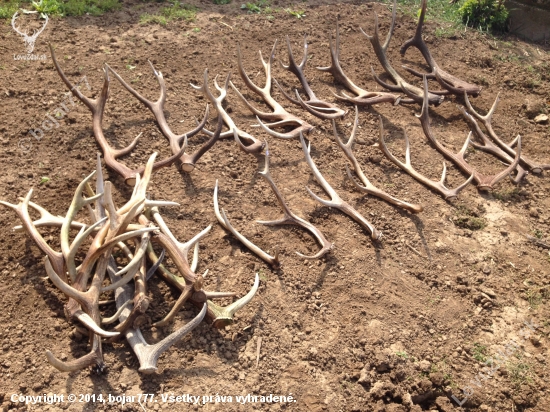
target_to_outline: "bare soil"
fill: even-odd
[[[72,359],[87,353],[87,342],[63,316],[64,296],[46,278],[42,254],[24,233],[11,231],[18,222],[13,212],[4,208],[2,224],[0,302],[0,400],[3,410],[56,411],[166,410],[429,411],[549,411],[549,251],[526,240],[526,234],[550,243],[550,183],[547,172],[530,176],[518,186],[506,180],[486,195],[469,186],[454,203],[447,202],[386,160],[376,144],[379,115],[384,121],[391,150],[404,159],[404,130],[411,140],[413,166],[437,181],[444,158],[426,141],[417,117],[420,107],[384,104],[360,109],[360,128],[355,153],[371,181],[395,196],[424,206],[424,211],[415,216],[357,191],[345,175],[347,161],[333,139],[332,127],[286,101],[279,91],[273,93],[286,108],[316,126],[310,137],[313,158],[333,188],[384,232],[381,244],[374,244],[365,230],[341,213],[316,203],[305,190],[306,185],[324,198],[305,161],[299,142],[274,139],[249,126],[256,121],[231,89],[225,106],[240,128],[269,141],[272,175],[294,211],[316,225],[336,246],[326,257],[316,261],[301,260],[294,252],[313,253],[319,248],[312,236],[295,227],[269,228],[254,221],[276,219],[282,214],[268,185],[258,174],[257,159],[240,151],[233,139],[220,140],[189,175],[178,171],[175,166],[158,171],[151,186],[152,198],[178,201],[181,206],[164,210],[165,218],[179,240],[187,240],[211,223],[215,227],[200,245],[199,272],[209,269],[209,290],[232,290],[243,296],[259,272],[262,286],[253,301],[237,314],[235,324],[217,331],[205,322],[161,357],[159,375],[139,375],[137,361],[126,342],[104,346],[107,371],[99,376],[87,370],[65,375],[49,365],[43,352],[50,350],[61,359]],[[391,15],[387,5],[371,3],[273,4],[307,11],[301,20],[283,11],[267,14],[248,14],[236,3],[219,7],[207,1],[189,2],[200,8],[195,22],[172,22],[167,25],[139,24],[139,15],[159,9],[159,4],[127,1],[121,11],[99,17],[53,19],[37,41],[34,54],[47,54],[46,61],[15,61],[13,55],[26,53],[23,42],[7,23],[0,26],[0,113],[1,199],[14,203],[34,187],[33,200],[54,213],[64,215],[79,181],[94,169],[98,147],[92,135],[90,112],[79,102],[49,131],[27,151],[29,130],[38,128],[66,98],[67,90],[54,69],[46,44],[51,42],[65,71],[74,83],[86,75],[93,96],[101,89],[103,63],[108,63],[144,95],[156,99],[158,87],[146,60],[150,60],[165,77],[168,88],[166,111],[172,129],[180,133],[192,128],[205,109],[206,100],[188,84],[201,84],[205,67],[211,78],[232,72],[235,86],[261,107],[238,76],[236,46],[241,45],[245,69],[258,84],[265,82],[257,50],[267,57],[275,39],[279,39],[277,58],[287,61],[283,40],[288,34],[297,59],[301,58],[302,37],[307,33],[310,53],[305,73],[318,97],[334,102],[332,91],[342,91],[331,76],[314,68],[330,64],[328,42],[340,17],[342,67],[356,83],[367,89],[381,90],[370,74],[382,70],[360,28],[373,33],[373,10],[378,13],[382,35],[386,35]],[[550,105],[549,48],[511,38],[493,38],[468,30],[447,37],[435,36],[440,25],[432,21],[425,23],[425,38],[436,60],[445,69],[464,80],[483,85],[483,92],[472,104],[484,114],[499,92],[501,101],[492,124],[505,141],[522,134],[524,153],[541,162],[550,163],[549,124],[536,124],[533,119]],[[169,156],[169,148],[150,113],[113,79],[103,128],[115,147],[123,147],[142,131],[139,146],[122,160],[129,166],[141,166],[153,150]],[[118,404],[85,402],[27,405],[11,401],[11,394],[35,395],[46,394],[155,394],[158,402]],[[447,145],[459,150],[469,131],[457,108],[464,101],[447,97],[441,106],[430,109],[433,131]],[[216,178],[220,185],[220,201],[236,228],[265,250],[281,252],[283,268],[274,272],[216,222],[211,198]],[[293,395],[294,403],[208,403],[204,406],[161,402],[160,394],[195,395]],[[407,64],[427,70],[419,52],[411,49],[403,59],[398,47],[415,32],[416,18],[400,13],[388,54],[395,68]],[[179,294],[155,277],[148,286],[153,300],[148,314],[152,323],[164,317]],[[504,358],[499,369],[480,376],[487,358],[496,356],[512,338],[521,346]],[[467,157],[482,170],[493,173],[505,167],[499,161],[471,149]],[[288,92],[299,86],[297,79],[277,65],[274,75]],[[119,203],[131,193],[120,177],[107,168],[107,176],[116,186]],[[353,106],[342,104],[350,111],[338,125],[339,133],[348,137],[353,120]],[[452,188],[468,178],[449,164],[448,186]],[[143,327],[148,340],[159,340],[172,330]],[[196,315],[195,307],[187,307],[178,316],[174,328]],[[467,385],[474,393],[461,409],[450,397],[462,398]],[[46,239],[58,249],[58,232],[45,230]],[[191,148],[203,143],[206,135],[190,138]],[[260,360],[256,367],[257,339],[262,338]],[[531,331],[523,322],[532,320],[537,326]],[[113,305],[105,307],[105,315],[114,313]]]

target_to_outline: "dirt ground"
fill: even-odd
[[[416,216],[356,190],[345,174],[346,159],[335,142],[330,122],[319,120],[274,93],[282,106],[316,126],[310,137],[313,159],[330,184],[384,233],[380,244],[373,243],[365,230],[340,212],[323,206],[307,195],[306,186],[324,198],[305,161],[299,142],[272,138],[250,126],[256,121],[231,89],[225,106],[239,127],[269,142],[272,175],[294,211],[317,226],[334,245],[334,250],[320,260],[306,261],[294,253],[313,254],[319,247],[308,233],[296,227],[264,227],[254,221],[277,219],[282,213],[270,188],[258,174],[256,158],[241,151],[232,139],[220,140],[189,175],[172,166],[155,173],[151,197],[179,202],[181,206],[165,209],[163,215],[179,240],[187,240],[211,223],[215,227],[200,245],[199,272],[210,269],[206,282],[210,290],[232,290],[244,296],[258,271],[262,283],[254,300],[238,313],[234,324],[219,331],[204,322],[160,358],[157,375],[140,375],[135,356],[126,342],[103,346],[107,370],[101,376],[88,370],[67,374],[56,371],[45,359],[46,349],[62,359],[73,359],[88,352],[88,343],[63,316],[64,297],[46,278],[42,254],[25,233],[11,231],[18,222],[12,210],[2,212],[0,334],[0,400],[3,410],[37,411],[252,410],[341,411],[549,411],[549,250],[527,241],[526,234],[550,244],[549,174],[531,175],[517,187],[507,179],[485,195],[470,184],[453,203],[447,202],[386,160],[377,145],[378,115],[383,118],[392,152],[404,158],[403,130],[411,140],[413,166],[433,179],[439,179],[443,158],[425,139],[417,117],[420,107],[384,104],[360,109],[356,155],[372,182],[399,198],[424,205],[424,211]],[[278,38],[277,58],[288,61],[282,42],[287,34],[299,60],[303,37],[307,33],[310,53],[305,75],[319,98],[335,102],[332,93],[343,89],[331,76],[314,68],[330,64],[328,41],[340,16],[342,68],[358,85],[370,90],[381,90],[370,74],[383,72],[360,28],[373,33],[373,10],[378,13],[382,35],[387,32],[391,15],[387,5],[369,3],[347,4],[305,3],[290,5],[307,13],[301,20],[284,11],[267,14],[246,14],[236,2],[221,7],[203,0],[195,22],[172,22],[167,25],[139,24],[139,15],[159,9],[158,3],[129,2],[118,12],[99,17],[52,19],[37,41],[34,53],[48,56],[44,61],[15,61],[13,55],[25,53],[24,43],[8,23],[0,26],[0,87],[1,199],[14,202],[34,187],[33,200],[54,213],[64,215],[79,181],[94,169],[98,147],[92,135],[90,111],[80,102],[41,139],[26,140],[66,98],[66,88],[53,67],[46,43],[55,45],[59,62],[74,83],[85,76],[92,90],[81,89],[88,95],[96,95],[102,84],[102,66],[105,61],[145,96],[156,99],[158,87],[147,62],[148,58],[164,75],[169,92],[165,109],[172,129],[180,133],[192,128],[205,109],[206,99],[188,83],[200,84],[205,67],[212,77],[232,72],[236,87],[261,106],[237,74],[236,44],[241,44],[244,65],[254,82],[264,85],[259,49],[266,57]],[[521,133],[524,152],[541,163],[550,162],[550,125],[533,122],[550,104],[550,56],[548,47],[504,37],[497,39],[469,30],[450,35],[441,34],[441,25],[428,21],[424,33],[432,54],[443,68],[465,80],[484,86],[482,94],[472,102],[484,114],[499,92],[501,101],[492,124],[505,141]],[[119,148],[143,132],[137,148],[122,161],[131,167],[142,165],[153,150],[165,157],[171,153],[151,114],[113,79],[104,122],[105,134]],[[449,97],[439,107],[430,109],[433,132],[448,146],[459,150],[469,131],[457,108],[463,100]],[[284,267],[274,272],[217,223],[211,198],[216,178],[220,183],[220,201],[236,228],[265,250],[280,250]],[[71,394],[119,395],[155,394],[153,402],[103,403],[85,402],[26,405],[11,400],[12,395]],[[415,32],[416,18],[400,12],[388,54],[395,68],[404,63],[427,69],[416,49],[401,58],[398,47]],[[165,315],[180,294],[155,277],[148,283],[152,302],[147,313],[153,323]],[[467,158],[483,171],[493,173],[505,167],[498,160],[470,149]],[[296,402],[238,404],[235,395],[291,395]],[[205,405],[161,402],[162,395],[214,396]],[[288,92],[299,86],[297,79],[277,65],[272,72]],[[132,193],[112,170],[104,169],[116,188],[119,204]],[[353,122],[353,106],[341,103],[349,112],[338,124],[339,133],[348,136]],[[467,178],[449,163],[448,187],[455,187]],[[143,329],[149,342],[163,338],[173,329]],[[179,313],[174,328],[198,313],[191,305]],[[58,230],[42,230],[51,245],[59,249]],[[504,350],[500,365],[487,372],[486,363]],[[471,397],[460,408],[451,396],[463,400],[465,387]],[[233,396],[233,402],[215,403],[215,395]],[[190,138],[191,148],[203,143],[206,135]],[[256,366],[257,341],[261,338],[261,356]],[[113,304],[104,308],[105,317],[115,312]],[[210,128],[215,125],[215,111],[211,112]],[[512,339],[519,345],[506,352]]]

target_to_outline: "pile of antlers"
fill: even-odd
[[[23,225],[16,229],[24,229],[45,256],[45,266],[49,279],[68,299],[65,308],[66,317],[85,327],[91,343],[91,351],[79,359],[63,362],[47,351],[47,360],[60,371],[69,372],[91,366],[100,372],[105,368],[102,351],[102,338],[112,342],[124,336],[139,359],[141,373],[151,373],[156,371],[159,356],[193,329],[207,316],[217,329],[231,324],[235,313],[253,298],[259,286],[258,274],[249,293],[226,307],[215,304],[211,299],[233,297],[237,294],[230,292],[212,292],[203,289],[204,277],[195,273],[198,262],[198,242],[210,231],[211,225],[185,243],[180,243],[169,230],[157,208],[178,205],[173,202],[147,200],[146,193],[157,154],[153,154],[145,166],[142,179],[138,174],[132,195],[126,204],[117,208],[112,197],[112,183],[103,179],[99,155],[96,171],[85,178],[78,187],[65,217],[56,217],[37,204],[31,202],[32,190],[16,205],[1,201],[0,203],[15,210]],[[140,331],[150,300],[147,294],[147,282],[156,272],[168,283],[181,291],[181,295],[165,318],[152,326],[165,327],[187,301],[202,309],[195,318],[156,344],[148,344]],[[60,227],[61,252],[53,250],[38,231],[38,227]],[[117,311],[110,317],[101,316],[100,306],[113,302],[99,299],[113,292]],[[85,207],[89,212],[91,224],[75,219]],[[162,264],[165,250],[171,260],[176,272]],[[40,214],[40,219],[33,221],[29,213],[29,206]],[[71,229],[79,229],[78,234],[70,241]],[[84,257],[78,264],[76,256],[85,249]],[[90,181],[96,175],[96,189],[91,188]],[[194,248],[193,260],[190,264],[187,255]],[[107,331],[105,327],[117,321],[118,325]],[[158,246],[162,251],[159,257],[153,246]],[[88,249],[82,247],[89,243]]]
[[[456,198],[467,185],[474,181],[479,190],[490,190],[500,181],[515,172],[514,181],[519,182],[528,172],[537,173],[550,169],[550,165],[541,165],[521,154],[521,136],[506,144],[495,132],[490,122],[499,101],[498,96],[489,112],[483,116],[473,109],[468,96],[477,96],[482,88],[463,81],[444,71],[435,61],[421,35],[428,1],[423,0],[416,33],[400,47],[402,56],[412,45],[420,51],[431,71],[425,75],[405,66],[408,72],[423,79],[423,87],[417,87],[406,81],[391,65],[387,53],[395,25],[396,12],[395,1],[389,32],[384,43],[380,43],[377,14],[374,15],[374,34],[370,36],[364,32],[385,72],[395,84],[388,84],[373,72],[373,79],[390,92],[371,92],[358,87],[344,72],[339,61],[340,41],[338,24],[334,43],[330,37],[331,66],[317,68],[329,73],[355,96],[334,93],[337,100],[355,105],[354,127],[346,143],[338,136],[336,120],[348,113],[334,104],[319,99],[311,89],[304,73],[308,46],[305,38],[302,63],[296,64],[288,37],[286,41],[289,63],[281,66],[295,75],[308,98],[304,100],[296,89],[293,97],[271,76],[277,41],[273,46],[267,62],[260,56],[265,72],[266,82],[263,88],[253,83],[244,69],[241,52],[238,47],[238,69],[244,84],[270,107],[272,112],[262,111],[253,106],[227,77],[222,87],[214,79],[214,84],[219,93],[217,97],[210,90],[207,69],[201,86],[191,85],[203,94],[216,109],[218,116],[216,131],[210,131],[205,128],[209,113],[208,104],[203,119],[194,129],[179,135],[171,130],[165,117],[166,86],[162,74],[150,65],[160,88],[160,95],[157,101],[147,100],[109,66],[105,65],[103,86],[96,100],[86,97],[68,79],[59,65],[51,48],[53,62],[61,78],[74,95],[91,110],[94,136],[103,153],[105,163],[135,189],[125,206],[117,208],[112,199],[112,185],[103,181],[99,159],[96,174],[97,182],[95,192],[89,184],[91,174],[79,186],[65,218],[55,217],[30,200],[32,191],[17,205],[1,202],[15,210],[31,238],[46,255],[46,270],[51,280],[68,298],[66,313],[69,320],[77,320],[88,329],[92,348],[90,354],[71,362],[61,362],[48,352],[48,359],[58,370],[69,371],[93,365],[102,370],[101,339],[115,340],[124,335],[139,359],[142,372],[154,372],[159,355],[197,325],[207,314],[216,328],[232,323],[233,314],[252,299],[258,287],[258,275],[249,294],[224,308],[213,303],[210,298],[233,297],[234,293],[203,291],[203,276],[196,275],[198,242],[209,231],[209,227],[184,244],[177,241],[162,218],[158,208],[173,205],[169,202],[154,202],[146,199],[146,190],[154,170],[177,162],[183,171],[192,172],[201,156],[221,138],[233,138],[240,148],[258,159],[261,175],[271,187],[285,215],[280,220],[258,222],[267,225],[298,225],[310,231],[322,248],[311,257],[296,252],[301,258],[318,259],[328,253],[334,246],[315,226],[292,212],[269,173],[269,152],[267,143],[240,129],[223,106],[230,85],[258,121],[257,126],[274,138],[299,140],[307,163],[317,181],[331,199],[326,201],[307,189],[310,195],[321,204],[338,209],[361,225],[375,242],[383,235],[362,214],[341,198],[324,177],[312,158],[310,148],[304,137],[314,126],[285,109],[271,94],[273,81],[288,100],[320,119],[332,121],[335,140],[351,164],[360,185],[346,166],[348,177],[358,190],[378,197],[395,206],[413,213],[422,212],[423,206],[402,201],[376,187],[367,177],[353,152],[359,117],[358,106],[383,104],[421,104],[421,113],[418,117],[425,135],[433,147],[469,177],[455,189],[445,187],[446,165],[439,181],[433,181],[412,168],[409,142],[405,134],[405,161],[400,160],[387,148],[381,119],[378,146],[387,159],[418,181],[446,199]],[[157,162],[152,155],[144,168],[133,170],[118,161],[127,154],[136,146],[139,136],[125,149],[113,149],[104,136],[102,126],[103,114],[109,93],[110,75],[152,112],[161,131],[169,142],[172,156]],[[182,293],[171,311],[156,326],[167,325],[187,301],[202,309],[195,319],[157,344],[148,346],[139,330],[140,320],[148,306],[147,281],[155,273]],[[430,126],[429,105],[441,105],[445,95],[454,95],[464,99],[465,107],[458,107],[472,130],[459,153],[454,153],[437,140]],[[214,212],[220,224],[260,258],[276,269],[281,265],[278,251],[272,256],[248,240],[233,227],[225,211],[218,206],[218,182],[214,188]],[[492,175],[483,175],[466,161],[466,150],[470,145],[494,156],[506,164],[504,169]],[[53,251],[36,229],[41,226],[61,226],[61,252]],[[117,310],[109,319],[100,315],[100,295],[114,291]],[[187,140],[202,131],[211,137],[194,154],[187,153]],[[90,211],[91,224],[75,221],[77,213],[85,207]],[[91,243],[80,265],[75,262],[76,253],[88,239]],[[165,250],[176,268],[177,275],[162,263]],[[428,90],[428,79],[435,79],[443,90]],[[28,211],[29,206],[40,213],[40,219],[33,222]],[[111,331],[104,330],[104,326],[116,320],[120,323]],[[81,230],[71,243],[69,237],[71,228]],[[125,258],[117,261],[112,253],[119,250]],[[188,253],[194,247],[193,263],[188,263]],[[488,134],[483,132],[477,121],[482,123]],[[160,256],[152,245],[162,249]],[[134,244],[133,252],[127,242]]]

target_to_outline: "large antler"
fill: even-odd
[[[216,98],[210,90],[208,83],[208,69],[205,69],[203,79],[203,86],[190,85],[195,89],[201,91],[210,101],[216,108],[229,130],[223,133],[221,133],[220,138],[234,137],[240,147],[248,153],[259,153],[263,148],[263,143],[249,134],[239,129],[223,107],[222,103],[226,96],[231,74],[229,73],[226,78],[225,83],[223,88],[218,85],[217,80],[217,75],[214,80],[214,84],[220,95]],[[238,136],[248,144],[248,146],[243,146],[236,136]],[[205,133],[212,135],[214,134],[204,129]]]
[[[411,164],[409,139],[405,132],[404,135],[406,146],[405,159],[405,163],[399,160],[392,154],[390,152],[386,145],[384,138],[384,129],[382,119],[380,116],[379,144],[382,151],[388,159],[415,179],[443,196],[447,200],[456,198],[461,191],[473,180],[474,176],[473,174],[463,183],[455,189],[448,189],[445,185],[447,167],[445,162],[443,162],[443,171],[440,181],[434,181],[422,175],[413,168]]]
[[[396,198],[381,190],[372,184],[368,179],[362,170],[353,152],[353,148],[358,124],[358,109],[355,105],[355,120],[351,135],[347,143],[344,143],[338,135],[335,120],[332,121],[334,134],[336,141],[352,165],[357,175],[365,186],[361,186],[356,183],[352,176],[348,166],[346,164],[346,169],[348,176],[354,185],[361,191],[378,197],[386,201],[391,204],[409,211],[413,213],[418,213],[423,211],[423,206],[409,203]]]
[[[482,87],[468,83],[457,78],[441,69],[435,61],[422,37],[422,32],[427,6],[427,0],[422,0],[420,14],[416,31],[414,36],[405,42],[402,46],[400,50],[401,55],[404,56],[409,47],[414,46],[420,51],[430,68],[431,73],[426,76],[429,78],[435,78],[442,87],[446,89],[447,93],[451,93],[462,97],[464,93],[476,96],[481,92]],[[402,66],[408,71],[414,75],[422,77],[422,74],[406,66]]]
[[[355,209],[345,201],[344,202],[322,175],[313,161],[310,154],[310,147],[306,145],[305,140],[301,134],[300,139],[305,158],[308,165],[312,171],[317,181],[325,191],[330,196],[331,200],[329,201],[322,199],[315,194],[307,187],[306,188],[311,197],[327,207],[332,207],[336,208],[353,219],[362,226],[370,233],[373,240],[377,240],[381,238],[382,234],[365,218]]]
[[[496,143],[499,147],[509,155],[515,157],[516,153],[512,147],[518,142],[519,135],[510,143],[505,143],[495,132],[491,123],[493,115],[499,103],[499,96],[498,93],[491,108],[484,117],[476,111],[472,106],[466,93],[464,96],[469,113],[482,122],[490,136]],[[526,168],[532,173],[539,174],[544,170],[550,170],[550,164],[540,164],[529,158],[523,154],[520,155],[520,164]]]
[[[471,142],[470,137],[473,132],[470,132],[462,148],[458,153],[454,153],[439,142],[432,133],[430,125],[428,102],[428,89],[426,77],[424,75],[424,100],[421,114],[417,116],[420,120],[424,133],[428,139],[440,153],[450,160],[460,169],[465,173],[469,175],[473,175],[479,190],[483,191],[492,190],[493,186],[512,172],[517,166],[519,162],[521,150],[521,138],[518,139],[518,148],[514,161],[505,169],[495,175],[486,176],[482,174],[467,163],[464,157],[468,146]]]
[[[149,61],[151,68],[160,88],[160,94],[157,101],[148,100],[131,87],[128,83],[124,81],[120,75],[113,70],[110,66],[106,65],[111,72],[127,90],[152,112],[162,133],[168,140],[173,154],[178,154],[181,150],[181,146],[186,144],[186,140],[201,131],[204,127],[208,118],[209,109],[207,105],[203,119],[193,130],[181,135],[176,135],[169,126],[164,114],[164,106],[166,99],[166,85],[162,73],[154,68],[153,64]],[[196,163],[202,155],[214,145],[219,137],[219,133],[214,133],[210,140],[206,141],[193,155],[185,153],[179,158],[182,170],[189,172],[193,171]]]
[[[311,89],[304,74],[304,68],[307,61],[307,51],[308,47],[306,34],[304,37],[304,47],[303,58],[300,64],[296,64],[288,36],[286,36],[286,42],[288,51],[289,65],[284,65],[280,60],[279,63],[283,68],[293,73],[299,80],[305,93],[308,95],[308,100],[304,101],[300,96],[297,89],[295,90],[296,96],[296,100],[288,95],[275,79],[274,81],[286,98],[293,103],[299,105],[310,113],[319,118],[327,120],[339,118],[344,116],[346,112],[335,105],[331,103],[319,100]]]
[[[361,32],[366,36],[371,43],[377,57],[384,70],[392,79],[397,85],[390,85],[384,82],[375,74],[374,69],[372,69],[373,75],[376,81],[381,85],[392,91],[401,91],[411,99],[402,99],[400,103],[421,103],[423,100],[423,94],[422,89],[410,84],[404,80],[390,64],[387,57],[387,50],[394,30],[396,13],[396,0],[394,0],[393,7],[391,25],[386,40],[383,45],[380,43],[378,27],[378,17],[376,11],[374,14],[374,36],[367,35],[360,27]],[[438,105],[443,101],[444,97],[432,93],[428,93],[428,103]]]
[[[339,61],[340,51],[339,22],[337,20],[336,29],[336,35],[334,48],[332,42],[332,36],[329,37],[329,44],[331,56],[331,65],[327,67],[317,67],[317,69],[324,72],[328,72],[340,83],[357,96],[354,97],[346,95],[343,91],[341,96],[333,92],[334,96],[340,100],[349,102],[358,105],[372,105],[386,102],[390,102],[397,105],[402,97],[386,92],[370,92],[363,89],[354,84],[350,78],[344,73]]]
[[[264,168],[259,174],[267,181],[276,197],[283,211],[284,215],[282,219],[270,221],[257,221],[257,223],[274,226],[279,225],[295,225],[300,226],[307,230],[315,237],[322,247],[315,255],[309,256],[304,255],[298,252],[295,253],[301,257],[307,259],[316,259],[320,258],[329,252],[333,247],[333,243],[329,242],[322,233],[322,232],[309,222],[301,218],[292,212],[286,203],[281,193],[278,189],[269,172],[269,151],[266,142],[266,150]]]
[[[124,178],[125,182],[131,186],[135,185],[136,181],[136,176],[143,173],[144,169],[143,167],[137,170],[133,170],[122,164],[117,161],[118,158],[127,154],[135,147],[138,141],[139,135],[126,148],[120,149],[113,149],[108,143],[103,133],[102,124],[104,109],[109,93],[109,81],[108,69],[104,67],[104,83],[98,98],[91,99],[83,95],[78,88],[71,83],[64,73],[56,59],[53,47],[50,43],[50,49],[53,62],[56,69],[61,78],[73,95],[81,101],[88,107],[92,114],[92,125],[94,136],[102,150],[106,164],[117,173]],[[178,153],[153,165],[153,171],[169,165],[174,162],[184,153],[185,145]]]
[[[240,46],[237,46],[239,71],[241,77],[243,81],[250,89],[261,97],[272,109],[274,113],[268,113],[260,111],[250,104],[234,85],[231,81],[230,84],[233,89],[253,114],[257,116],[260,126],[269,134],[278,138],[289,139],[298,138],[300,132],[304,132],[309,133],[314,127],[303,120],[285,110],[271,95],[272,80],[271,73],[271,67],[274,58],[277,41],[275,41],[267,64],[263,58],[261,51],[259,52],[266,78],[266,82],[265,87],[261,88],[254,84],[246,73],[243,66]],[[293,127],[292,131],[286,133],[282,133],[274,131],[269,127],[288,127]],[[273,123],[263,124],[259,119]]]

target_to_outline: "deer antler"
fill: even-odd
[[[348,166],[346,164],[346,170],[349,178],[356,188],[363,192],[376,196],[386,201],[391,204],[409,211],[412,213],[420,213],[423,209],[422,205],[411,204],[396,198],[390,195],[384,191],[379,189],[371,183],[365,175],[353,153],[353,149],[358,123],[358,109],[355,105],[355,120],[351,135],[347,143],[345,145],[338,135],[335,120],[332,121],[334,134],[336,141],[352,165],[356,173],[365,186],[361,186],[356,183],[352,176]]]
[[[466,93],[464,97],[469,112],[475,117],[482,122],[490,136],[496,143],[499,147],[509,155],[515,157],[516,153],[512,148],[516,143],[519,137],[518,135],[510,144],[505,143],[495,132],[491,123],[493,115],[499,103],[499,96],[498,93],[491,108],[485,116],[480,115],[472,106]],[[543,170],[550,170],[550,164],[539,164],[523,154],[520,157],[520,164],[533,173],[538,174],[542,173]]]
[[[240,46],[237,46],[239,71],[241,77],[243,81],[250,89],[261,97],[272,109],[274,113],[268,113],[260,111],[250,104],[234,85],[231,81],[230,84],[233,89],[253,114],[257,116],[259,124],[266,132],[272,136],[285,139],[289,139],[298,138],[301,131],[309,133],[314,127],[303,120],[285,110],[271,95],[272,78],[271,75],[271,67],[274,57],[277,41],[275,41],[267,64],[263,58],[261,51],[259,52],[266,78],[266,83],[264,87],[260,88],[252,82],[246,73],[243,66]],[[289,126],[294,128],[291,132],[285,133],[279,133],[269,128],[272,127],[284,127]],[[263,124],[259,119],[273,123]]]
[[[440,153],[450,160],[460,169],[465,173],[473,176],[479,190],[484,191],[491,190],[495,184],[510,174],[517,166],[519,162],[521,149],[521,138],[518,139],[518,148],[515,159],[506,169],[495,175],[489,176],[483,175],[467,163],[464,157],[467,148],[471,141],[470,138],[472,132],[470,132],[461,150],[456,154],[444,146],[436,139],[431,130],[428,110],[428,92],[427,79],[424,75],[424,100],[421,114],[417,116],[420,120],[424,133],[428,139]]]
[[[427,0],[422,0],[420,14],[416,31],[414,36],[405,42],[402,46],[400,50],[401,55],[404,56],[409,47],[414,46],[419,50],[432,71],[427,77],[436,79],[441,86],[447,90],[446,94],[451,93],[461,97],[464,93],[476,96],[480,94],[482,89],[480,86],[470,84],[457,78],[441,69],[435,61],[422,37],[422,32],[427,6]],[[402,66],[410,73],[419,77],[424,75],[406,66]]]
[[[297,255],[305,259],[319,259],[330,251],[334,245],[326,239],[322,232],[309,222],[299,217],[291,211],[289,207],[286,203],[281,193],[278,189],[269,172],[269,150],[266,142],[266,149],[264,170],[258,173],[269,183],[280,205],[283,210],[284,216],[282,219],[271,221],[257,221],[257,223],[274,226],[279,225],[295,225],[300,226],[306,229],[315,237],[322,247],[315,255],[309,256],[296,252]]]
[[[118,158],[127,154],[136,146],[139,136],[139,134],[130,145],[122,149],[113,149],[108,143],[103,133],[102,126],[103,114],[105,106],[109,93],[109,81],[108,69],[104,67],[104,83],[100,95],[95,99],[91,99],[83,95],[78,88],[74,86],[68,79],[61,68],[56,59],[53,47],[50,43],[50,49],[54,65],[58,73],[63,81],[70,90],[72,94],[85,104],[90,110],[92,114],[92,126],[94,135],[103,152],[106,164],[117,173],[124,178],[125,182],[131,186],[135,185],[136,181],[136,176],[144,172],[144,167],[134,171],[117,161]],[[153,170],[170,165],[183,155],[185,148],[185,144],[178,153],[153,165]]]
[[[216,180],[213,197],[215,214],[219,222],[224,228],[232,233],[238,239],[250,250],[266,262],[271,265],[274,269],[278,269],[280,267],[279,254],[276,249],[275,256],[272,256],[265,252],[246,238],[233,227],[229,221],[223,208],[220,214],[218,202],[218,180]]]
[[[166,85],[162,73],[154,68],[153,64],[149,61],[151,68],[160,88],[160,94],[158,100],[154,102],[145,98],[134,89],[127,83],[110,66],[106,65],[111,72],[128,91],[152,112],[162,133],[168,139],[173,154],[178,154],[181,150],[181,144],[186,145],[186,139],[195,135],[203,129],[208,118],[209,110],[209,106],[207,105],[203,119],[196,128],[182,135],[177,135],[173,133],[164,115],[164,106],[166,99]],[[182,170],[186,172],[190,172],[194,170],[196,163],[202,155],[214,145],[219,137],[219,134],[214,133],[211,139],[205,143],[192,155],[185,153],[179,158]]]
[[[374,241],[380,239],[382,235],[375,227],[354,208],[346,202],[342,200],[321,174],[312,159],[310,153],[310,146],[306,146],[306,144],[302,134],[300,139],[305,158],[308,165],[312,171],[317,181],[329,196],[332,200],[328,201],[320,198],[316,195],[307,187],[306,188],[311,197],[327,207],[332,207],[336,208],[353,219],[371,233],[371,237]]]
[[[446,172],[446,163],[443,161],[443,171],[440,181],[432,181],[415,170],[411,165],[410,152],[410,146],[408,136],[404,132],[404,136],[406,144],[405,163],[404,163],[399,160],[392,154],[389,151],[384,140],[384,131],[382,119],[380,115],[380,121],[379,144],[382,151],[388,159],[415,179],[426,186],[442,195],[447,200],[454,199],[474,178],[473,174],[463,183],[455,189],[449,189],[445,186]]]
[[[400,103],[421,103],[423,100],[423,94],[422,89],[408,83],[403,79],[391,65],[387,58],[387,50],[394,30],[396,13],[396,0],[394,0],[390,29],[383,45],[380,44],[378,28],[378,16],[374,12],[374,35],[370,36],[364,32],[360,27],[361,32],[366,36],[371,43],[377,57],[385,71],[392,79],[396,84],[396,86],[390,85],[384,82],[375,74],[374,69],[372,69],[374,79],[381,85],[392,91],[401,91],[411,99],[402,99]],[[438,105],[443,101],[444,97],[428,93],[428,103]]]
[[[305,92],[308,96],[308,100],[304,101],[300,96],[297,89],[295,91],[297,99],[294,99],[286,93],[276,80],[274,80],[276,84],[287,99],[293,103],[299,105],[310,113],[319,118],[326,120],[339,118],[344,116],[346,112],[335,105],[318,99],[310,87],[304,74],[304,68],[307,61],[307,51],[308,47],[307,40],[306,34],[304,37],[304,49],[303,58],[300,64],[296,64],[290,44],[288,36],[286,36],[286,40],[289,62],[288,67],[279,61],[281,67],[293,73],[299,80]]]
[[[386,92],[369,92],[355,85],[343,71],[339,62],[340,48],[339,23],[337,20],[336,29],[336,35],[334,48],[332,42],[332,36],[329,37],[329,44],[331,56],[331,65],[327,67],[317,67],[317,69],[324,72],[328,72],[340,83],[353,93],[357,95],[356,97],[349,96],[342,92],[343,96],[341,96],[333,92],[334,96],[340,100],[349,102],[358,105],[372,105],[386,102],[390,102],[397,105],[402,97]]]
[[[226,96],[231,74],[229,73],[226,78],[223,89],[217,84],[217,75],[214,81],[215,87],[221,94],[216,98],[209,89],[208,80],[208,69],[205,69],[202,86],[190,85],[195,89],[201,91],[210,101],[216,108],[218,112],[222,117],[226,125],[229,129],[227,132],[221,133],[220,138],[235,137],[236,134],[247,143],[250,145],[246,146],[242,145],[236,138],[237,143],[248,153],[259,153],[263,148],[262,142],[249,134],[237,128],[235,124],[223,107],[222,103]],[[211,136],[214,134],[204,129],[205,132]]]

